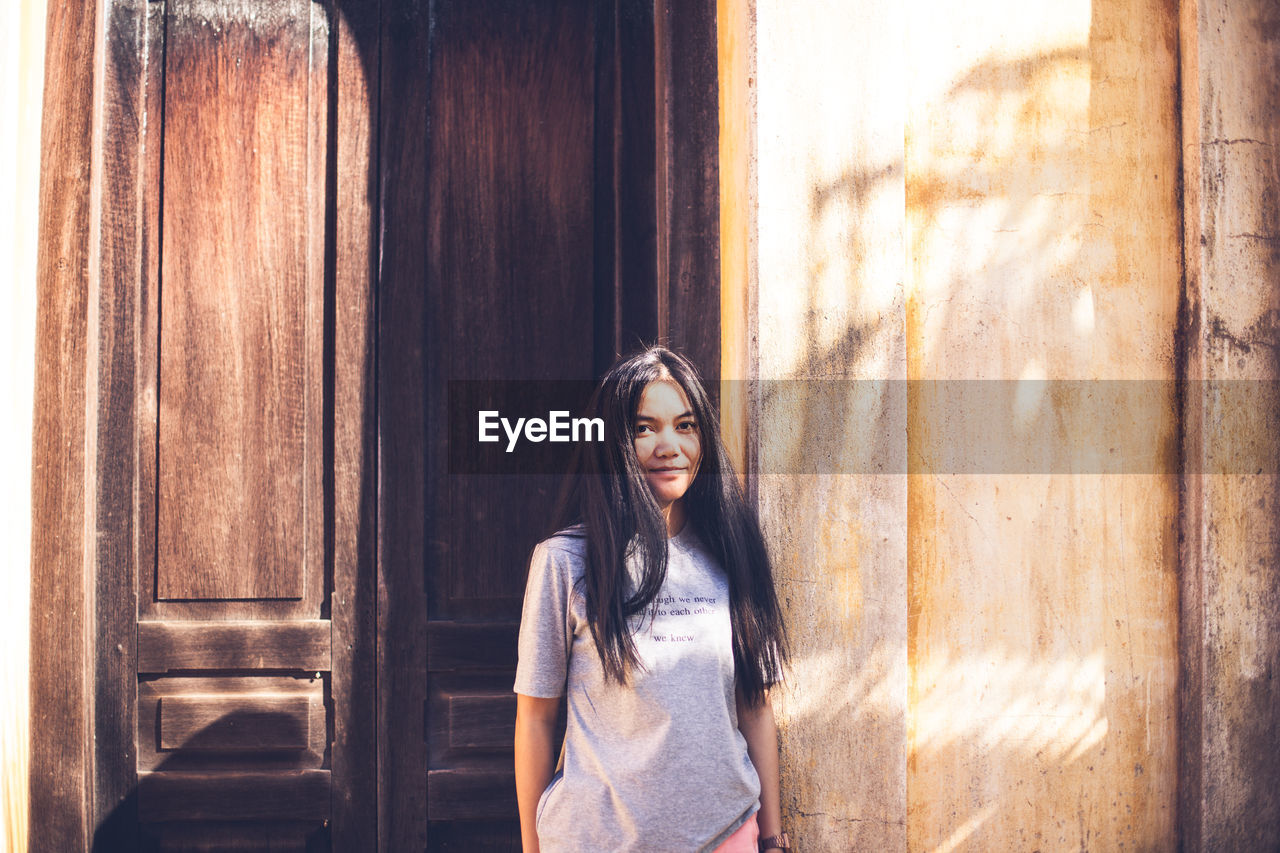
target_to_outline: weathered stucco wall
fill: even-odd
[[[758,270],[755,367],[761,379],[1149,380],[1135,405],[1118,420],[1088,399],[1067,400],[1051,385],[1022,385],[1011,406],[981,413],[1015,437],[1050,440],[1051,455],[996,473],[958,473],[948,467],[980,434],[919,399],[902,407],[902,385],[762,385],[758,418],[759,504],[775,555],[798,660],[780,702],[786,823],[804,850],[1171,849],[1177,836],[1178,590],[1178,338],[1181,240],[1177,8],[1174,2],[916,3],[894,12],[881,3],[756,2]],[[1097,440],[1113,439],[1143,462],[1124,473],[1099,473]],[[1101,417],[1127,424],[1123,435],[1105,435]]]
[[[1272,385],[1280,376],[1280,110],[1280,7],[1271,0],[1186,1],[1182,13],[1183,149],[1186,214],[1186,318],[1184,341],[1189,382],[1186,403],[1182,637],[1184,668],[1180,817],[1185,850],[1280,850],[1280,626],[1280,454],[1276,453],[1280,406]]]
[[[1176,839],[1177,560],[1176,395],[1174,383],[1153,386],[1126,426],[1133,434],[1098,436],[1129,451],[1147,441],[1150,470],[1114,475],[1089,466],[1076,437],[1093,436],[1106,412],[1089,396],[1067,399],[1050,380],[1172,380],[1176,374],[1174,343],[1180,285],[1178,183],[1177,10],[1173,2],[987,2],[931,5],[908,29],[909,103],[906,181],[909,230],[908,362],[911,379],[1024,380],[1009,404],[987,407],[978,427],[1011,432],[1010,458],[1018,458],[1019,441],[1052,437],[1050,454],[989,473],[955,473],[947,460],[971,458],[966,445],[985,436],[947,411],[913,405],[908,418],[912,475],[908,521],[912,732],[908,784],[909,849],[1172,849]]]
[[[905,378],[903,136],[905,89],[900,63],[905,11],[895,4],[873,2],[762,0],[756,3],[758,288],[756,369],[763,383],[757,420],[759,509],[778,564],[779,583],[796,656],[788,687],[779,696],[785,824],[801,850],[901,850],[906,844],[906,542],[905,417],[899,388],[829,381]]]

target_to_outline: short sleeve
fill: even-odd
[[[571,640],[568,607],[571,582],[568,555],[542,541],[535,547],[530,564],[518,639],[518,660],[514,692],[534,697],[551,698],[564,696]]]

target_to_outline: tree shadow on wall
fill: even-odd
[[[945,489],[949,473],[930,466],[937,443],[955,440],[886,383],[843,381],[849,377],[920,375],[1017,379],[1036,371],[1092,377],[1131,328],[1113,319],[1174,320],[1140,304],[1144,294],[1116,292],[1114,281],[1140,277],[1126,254],[1154,211],[1137,175],[1129,193],[1116,163],[1133,147],[1142,103],[1115,99],[1090,48],[1078,47],[981,62],[960,75],[925,113],[913,116],[904,160],[853,169],[811,189],[808,232],[815,239],[802,292],[801,339],[809,343],[794,361],[794,376],[837,380],[816,393],[765,385],[760,426],[761,444],[777,443],[761,472],[811,477],[803,491],[788,487],[766,522],[804,543],[817,542],[828,576],[817,581],[806,559],[780,554],[781,584],[797,646],[798,695],[789,703],[790,726],[826,747],[818,756],[783,752],[792,777],[783,808],[796,818],[794,837],[841,838],[872,847],[888,838],[927,848],[971,845],[1018,837],[1015,790],[1052,812],[1065,791],[1081,792],[1090,780],[1129,778],[1115,795],[1124,808],[1150,817],[1161,805],[1161,781],[1118,765],[1144,751],[1131,737],[1163,719],[1171,693],[1144,699],[1115,676],[1136,666],[1099,618],[1046,613],[1077,591],[1072,578],[1096,575],[1105,541],[1085,539],[1033,561],[1066,514],[1087,514],[1093,500],[1122,499],[1117,486],[1105,495],[1067,484],[996,519],[1004,477],[968,485],[961,504]],[[906,275],[911,292],[867,308],[863,303],[886,283],[866,282],[866,231],[877,233],[876,204],[904,190],[908,230]],[[948,780],[920,787],[904,806],[911,826],[863,812],[908,777]],[[832,300],[823,293],[834,275],[848,280],[855,304],[843,329],[831,328]],[[843,486],[829,475],[933,475],[882,493],[867,485]],[[852,803],[830,799],[818,781],[830,772],[867,780]],[[831,652],[830,624],[811,615],[838,605],[848,615],[837,644],[848,653]],[[1057,429],[1047,402],[1030,413],[1030,430]],[[1118,575],[1098,587],[1109,591],[1095,614],[1120,601]],[[1061,841],[1075,844],[1091,827],[1070,823]],[[831,730],[848,732],[847,749],[832,748]],[[893,525],[888,531],[864,529],[865,518]],[[1120,622],[1146,615],[1114,606]],[[1108,754],[1106,775],[1093,775],[1095,761]],[[849,660],[861,661],[854,679],[847,678]]]

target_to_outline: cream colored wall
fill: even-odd
[[[910,849],[1172,849],[1175,845],[1177,741],[1177,387],[1168,381],[1131,414],[1130,434],[1099,436],[1130,451],[1143,441],[1150,470],[1123,474],[1098,473],[1068,449],[1110,415],[1086,398],[1063,400],[1052,385],[1024,385],[1011,404],[988,409],[989,430],[1011,424],[1013,438],[1055,436],[1055,454],[1006,474],[957,474],[934,464],[976,438],[948,412],[913,406],[909,426],[910,453],[921,474],[912,476],[908,519],[912,738],[908,812]],[[924,4],[908,31],[907,199],[909,230],[908,362],[911,379],[1082,380],[1172,380],[1180,284],[1176,6],[1160,2],[988,0],[980,4]]]
[[[845,385],[849,405],[813,404],[818,385],[764,388],[759,419],[760,504],[798,654],[790,685],[780,700],[786,821],[805,850],[1168,849],[1176,834],[1178,513],[1176,387],[1175,340],[1181,289],[1176,8],[1172,3],[996,0],[907,4],[757,0],[758,375],[770,379],[1156,379],[1123,440],[1145,460],[1141,473],[1094,474],[1067,450],[1078,435],[1098,432],[1092,404],[1026,394],[982,417],[1024,437],[1057,435],[1059,455],[1004,474],[958,474],[948,467],[976,437],[949,414],[866,386]],[[842,474],[781,474],[827,453]]]
[[[0,373],[0,400],[4,401],[0,427],[0,564],[0,851],[24,851],[27,847],[27,809],[29,588],[32,413],[34,371],[35,275],[39,148],[46,6],[42,0],[24,0],[0,8],[0,111],[6,131],[0,135],[0,270],[7,280],[0,294],[0,338],[3,348]]]
[[[901,386],[837,381],[904,379],[906,374],[903,144],[907,90],[902,57],[907,10],[897,4],[840,0],[756,0],[758,306],[755,315],[758,376],[764,380],[757,415],[759,509],[773,552],[795,657],[787,688],[778,694],[782,757],[784,822],[802,850],[902,850],[907,838],[907,530],[906,433]]]

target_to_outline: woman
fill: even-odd
[[[784,629],[763,539],[724,451],[714,410],[691,363],[667,349],[655,347],[617,363],[604,377],[592,402],[593,414],[605,422],[605,442],[584,445],[587,463],[567,504],[577,524],[536,545],[532,557],[520,631],[515,742],[516,785],[524,851],[710,851],[736,853],[789,848],[780,824],[776,730],[768,690],[778,680],[785,653]],[[557,768],[553,735],[562,696],[567,703],[567,731]]]

